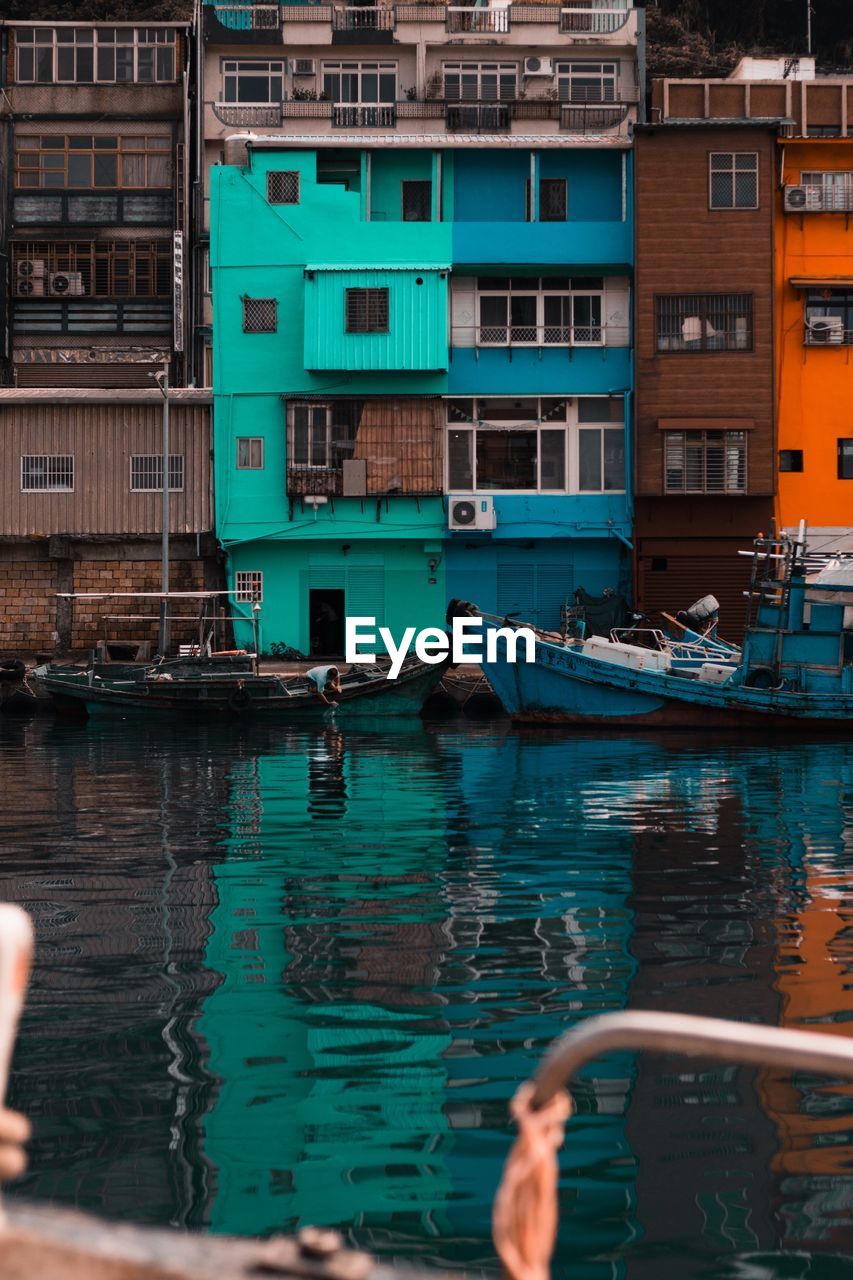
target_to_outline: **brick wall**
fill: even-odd
[[[55,617],[56,563],[49,560],[30,560],[12,561],[0,560],[0,651],[14,655],[36,649],[52,649]]]
[[[110,590],[122,592],[159,591],[161,583],[161,565],[159,560],[117,561],[112,559],[76,561],[74,567],[74,592],[97,592]],[[119,600],[91,602],[75,601],[71,636],[73,649],[91,649],[104,635],[103,615],[158,615],[159,601],[149,600]],[[203,563],[196,561],[172,561],[170,571],[170,589],[176,591],[199,591],[204,589]],[[112,639],[132,639],[157,641],[158,622],[110,621],[107,625],[107,636]],[[192,641],[197,635],[197,601],[172,602],[169,615],[184,614],[192,615],[185,624],[173,623],[171,629],[172,646]]]

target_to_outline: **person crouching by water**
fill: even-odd
[[[338,706],[337,702],[331,699],[327,695],[340,695],[342,691],[339,669],[335,666],[322,667],[318,666],[310,669],[305,673],[307,678],[313,683],[315,697],[328,706]]]

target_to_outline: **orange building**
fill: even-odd
[[[779,457],[777,513],[783,527],[794,527],[802,519],[809,521],[811,549],[853,550],[853,224],[853,138],[780,138],[781,205],[776,220],[777,324],[777,426]]]

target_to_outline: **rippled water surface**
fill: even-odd
[[[13,1072],[11,1102],[34,1118],[31,1166],[19,1193],[127,1219],[263,1234],[311,1222],[338,1225],[357,1243],[396,1257],[493,1271],[489,1208],[511,1137],[506,1102],[555,1036],[593,1012],[631,1007],[690,1011],[850,1034],[853,846],[853,743],[642,737],[527,737],[498,726],[304,731],[13,722],[0,720],[0,896],[22,902],[37,921],[38,960]],[[561,1164],[561,1227],[556,1274],[587,1280],[791,1280],[848,1274],[853,1261],[853,1089],[819,1079],[617,1054],[592,1065],[581,1078]]]

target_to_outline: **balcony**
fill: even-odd
[[[333,128],[393,128],[396,123],[396,105],[392,103],[363,105],[347,104],[331,104],[331,121]]]
[[[511,28],[510,7],[497,8],[465,6],[447,6],[445,11],[446,31],[450,33],[467,33],[484,35],[507,34]]]
[[[805,213],[817,212],[846,213],[853,212],[853,183],[849,182],[787,185],[784,189],[784,212]]]
[[[575,35],[610,36],[627,25],[632,10],[625,7],[604,8],[592,7],[562,8],[560,12],[559,29],[561,33]]]
[[[485,133],[508,132],[510,128],[512,103],[470,103],[456,102],[445,104],[445,125],[448,132]]]
[[[337,7],[333,10],[332,21],[333,31],[381,31],[392,32],[395,27],[395,8],[383,6],[348,6],[343,8]]]
[[[203,29],[205,39],[213,42],[255,44],[281,44],[282,10],[279,4],[226,4],[205,4],[203,8]]]
[[[568,349],[578,347],[627,347],[629,343],[629,331],[626,325],[608,325],[601,323],[595,324],[563,326],[559,325],[507,325],[453,326],[452,339],[454,346],[511,350],[521,347]]]
[[[281,121],[283,104],[278,103],[268,104],[240,104],[216,102],[210,104],[216,118],[225,125],[231,127],[278,127]],[[311,105],[302,103],[296,105]]]

